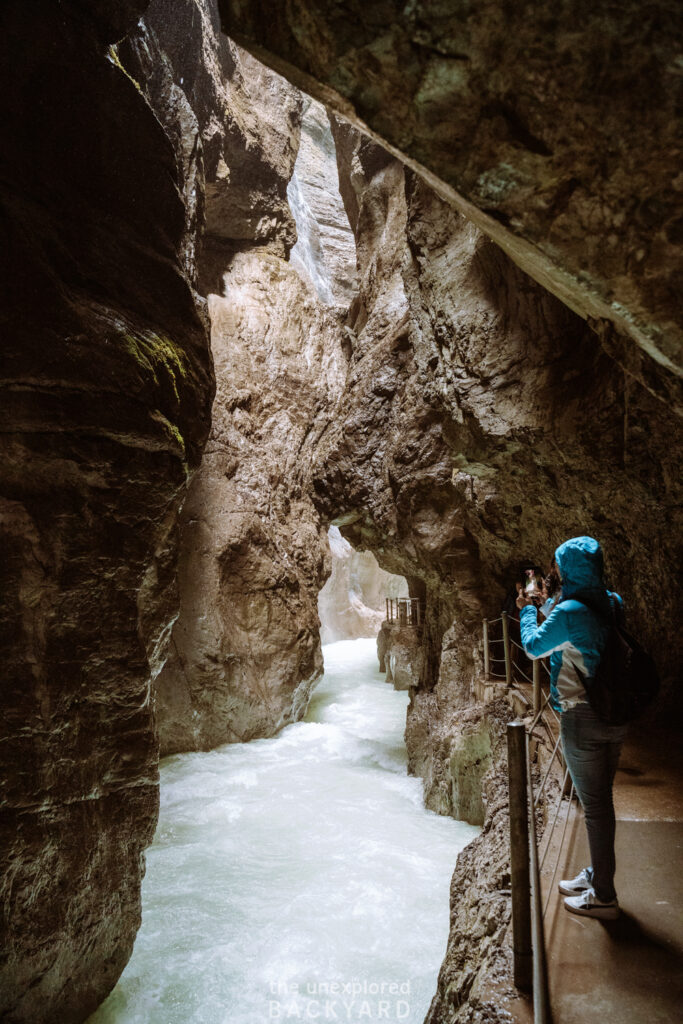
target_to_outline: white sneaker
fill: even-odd
[[[565,907],[570,913],[608,920],[613,920],[619,917],[619,906],[617,898],[607,904],[599,901],[593,889],[591,888],[578,895],[565,898],[564,903]]]
[[[592,887],[592,868],[588,867],[583,869],[573,880],[560,880],[558,887],[558,891],[565,896],[573,896],[581,893]]]

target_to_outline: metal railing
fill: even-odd
[[[386,597],[386,620],[391,623],[396,623],[400,626],[420,626],[422,622],[422,603],[420,599],[416,598],[392,598]]]
[[[549,683],[550,669],[545,659],[532,659],[531,678],[516,651],[527,657],[522,646],[510,636],[510,617],[504,611],[500,617],[483,623],[485,679],[502,679],[510,689],[522,690],[526,682],[532,686],[532,706],[530,720],[511,722],[507,727],[514,984],[521,989],[533,992],[534,1024],[547,1024],[551,1020],[544,924],[557,873],[571,811],[574,788],[572,783],[568,796],[560,840],[557,847],[545,901],[543,905],[540,876],[548,857],[558,825],[569,778],[569,773],[562,754],[558,715],[550,702],[550,692],[544,692],[544,684]],[[535,731],[539,725],[544,728],[552,751],[541,782],[534,788],[529,739],[539,739]],[[562,774],[562,782],[555,805],[546,816],[546,826],[543,833],[543,849],[540,857],[536,823],[537,812],[545,799],[556,761]],[[495,647],[502,645],[502,657],[496,657]],[[499,622],[501,636],[491,636]]]
[[[485,676],[487,680],[494,678],[505,679],[508,686],[513,685],[513,676],[515,672],[532,685],[533,689],[533,701],[534,715],[541,709],[541,669],[544,667],[549,676],[549,669],[546,661],[532,660],[532,677],[515,662],[513,656],[513,651],[519,651],[526,660],[527,656],[523,647],[510,636],[510,617],[507,612],[502,612],[501,616],[493,620],[483,619],[484,658]],[[504,674],[491,671],[490,645],[503,645],[503,656]],[[502,637],[495,639],[491,639],[491,629],[500,622]]]

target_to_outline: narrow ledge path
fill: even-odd
[[[545,921],[551,1003],[554,1024],[667,1024],[680,1019],[683,996],[683,800],[683,751],[674,745],[671,732],[645,731],[639,736],[635,724],[623,751],[615,782],[617,887],[622,913],[616,922],[583,918],[566,912],[555,884]],[[590,861],[582,812],[575,806],[568,825],[564,854],[560,861],[561,877],[573,877]]]

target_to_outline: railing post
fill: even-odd
[[[527,991],[532,987],[532,961],[528,814],[527,791],[526,738],[524,722],[510,722],[507,727],[508,776],[509,798],[511,886],[513,938],[514,983],[517,988]]]
[[[488,619],[483,619],[483,634],[484,656],[484,668],[485,678],[488,682],[490,678],[490,661],[489,650],[488,627]]]
[[[533,789],[530,764],[527,757],[526,769],[527,773],[527,788],[529,793],[532,812],[529,822],[529,845],[530,861],[529,865],[532,888],[532,900],[531,931],[533,956],[532,977],[534,1024],[550,1024],[552,1017],[549,998],[548,976],[541,897],[539,861],[535,822]]]
[[[533,659],[532,664],[533,702],[533,712],[535,717],[540,712],[541,704],[541,695],[540,672],[541,664],[539,659]]]
[[[506,683],[508,687],[512,685],[512,672],[511,655],[508,616],[504,610],[501,615],[502,623],[504,654]]]
[[[385,616],[387,621],[389,621],[389,598],[385,596]]]

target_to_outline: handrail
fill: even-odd
[[[570,789],[560,839],[552,865],[552,873],[544,907],[541,894],[540,871],[545,865],[558,827],[569,774],[561,749],[560,719],[551,702],[551,692],[544,693],[541,683],[541,666],[550,677],[550,670],[545,660],[532,658],[533,679],[518,665],[513,666],[512,653],[513,648],[526,654],[523,647],[509,635],[509,617],[504,613],[496,620],[488,620],[484,629],[486,678],[505,678],[510,689],[519,688],[523,680],[532,683],[533,703],[531,721],[510,723],[508,727],[508,765],[510,792],[511,859],[513,858],[512,845],[516,846],[516,871],[511,870],[513,918],[513,946],[515,966],[515,984],[521,988],[528,988],[529,968],[525,951],[529,943],[532,951],[531,980],[535,1024],[547,1024],[551,1019],[547,964],[543,924],[550,902],[563,848],[574,796],[574,785]],[[539,861],[535,814],[546,796],[556,759],[564,776],[555,806],[547,812],[543,854]],[[539,723],[547,734],[552,750],[540,784],[534,789],[530,758],[529,739]],[[520,802],[528,803],[526,848],[528,859],[528,870],[520,870]],[[506,672],[504,677],[490,671],[489,644],[503,643]],[[524,766],[522,779],[518,753],[513,755],[511,729],[524,727]],[[489,627],[499,620],[502,624],[502,638],[490,638]],[[516,824],[513,835],[513,805]],[[530,913],[520,910],[526,905]]]
[[[555,757],[561,742],[561,735],[558,735],[557,740],[553,749],[543,781],[540,786],[536,797],[534,800],[534,807],[537,806],[544,791],[550,775]]]
[[[574,796],[575,790],[573,782],[572,783],[569,795],[563,829],[558,848],[558,854],[555,860],[553,871],[548,888],[545,905],[543,911],[544,919],[547,912],[552,894],[559,863],[560,852],[563,848],[570,815],[572,800]],[[569,773],[567,768],[558,802],[558,811],[563,799],[566,782]],[[550,835],[548,841],[548,848],[550,844]],[[554,831],[555,823],[554,821],[552,828]]]
[[[418,627],[422,624],[423,612],[423,607],[421,599],[417,598],[397,598],[385,597],[386,620],[390,623],[397,621],[400,626],[414,626]]]
[[[552,825],[548,831],[548,836],[545,845],[544,851],[540,861],[540,867],[542,868],[545,862],[546,857],[551,845],[550,838],[559,814],[559,811],[563,800],[564,792],[568,776],[568,769],[567,769],[564,776],[562,786],[555,808],[555,812]]]
[[[532,913],[531,918],[531,928],[533,959],[533,1003],[535,1024],[546,1024],[550,1019],[549,988],[543,921],[543,914],[541,906],[540,871],[539,867],[535,817],[535,804],[533,798],[533,786],[527,741],[526,757],[527,785],[532,809],[529,819],[529,845]]]

